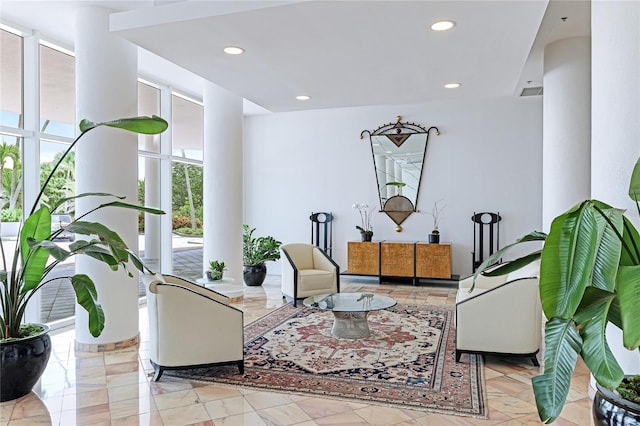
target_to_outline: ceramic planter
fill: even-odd
[[[640,404],[634,403],[630,401],[623,399],[618,393],[602,387],[596,384],[597,391],[593,403],[592,410],[594,425],[640,425]]]
[[[25,338],[0,343],[0,402],[16,399],[28,394],[44,372],[51,352],[51,340],[48,334],[49,326],[37,324],[43,328],[42,332],[36,335]]]
[[[248,286],[261,286],[266,278],[267,267],[263,264],[264,265],[257,265],[249,266],[247,265],[243,266],[243,277],[244,283]]]

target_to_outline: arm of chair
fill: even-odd
[[[313,256],[314,268],[328,271],[332,271],[335,273],[336,281],[336,292],[340,293],[340,269],[339,265],[324,252],[324,251],[317,247],[313,247]]]
[[[150,358],[161,366],[181,366],[206,364],[239,360],[243,359],[243,312],[211,297],[208,290],[201,292],[201,288],[193,288],[179,284],[166,283],[154,283],[149,287],[151,303],[148,307],[149,311],[150,343]]]
[[[223,294],[219,293],[214,290],[185,279],[173,275],[163,274],[164,281],[167,283],[177,284],[189,289],[195,292],[206,296],[217,301],[225,304],[229,304],[229,298]]]
[[[336,262],[326,255],[324,251],[317,247],[313,247],[313,255],[314,269],[318,269],[322,270],[331,271],[335,270],[339,275],[339,267]]]
[[[297,278],[298,271],[294,263],[289,255],[285,249],[281,249],[281,263],[282,273],[281,277],[282,281],[282,293],[293,298],[296,296],[295,291],[295,285]]]
[[[507,278],[506,273],[505,275],[495,276],[495,277],[484,275],[479,275],[476,280],[474,288],[483,289],[489,289],[505,283]],[[458,289],[471,289],[473,282],[473,275],[459,281]]]
[[[526,278],[507,282],[497,287],[487,290],[456,303],[456,349],[463,350],[524,354],[532,353],[540,349],[542,330],[541,307],[538,290],[538,278]]]

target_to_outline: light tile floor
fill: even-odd
[[[150,382],[152,369],[148,359],[146,310],[143,306],[140,312],[141,344],[137,347],[102,353],[84,353],[74,351],[74,334],[72,330],[57,332],[52,336],[53,352],[46,371],[34,392],[18,400],[0,403],[0,426],[44,424],[65,425],[296,425],[300,426],[333,425],[506,425],[512,426],[540,424],[529,379],[540,372],[528,362],[490,357],[486,358],[485,371],[489,410],[489,420],[436,414],[311,397],[242,389],[228,386],[205,385],[165,376],[158,382]],[[450,286],[419,286],[380,284],[344,277],[343,291],[367,290],[389,295],[402,303],[437,304],[453,304],[456,290]],[[588,395],[588,371],[580,364],[573,378],[569,400],[555,425],[591,425],[591,399]],[[250,322],[283,304],[280,292],[278,276],[269,276],[263,287],[245,287],[244,300],[233,304],[245,312],[245,321]]]

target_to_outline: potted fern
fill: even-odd
[[[626,400],[615,390],[621,383],[638,380],[627,378],[612,352],[606,339],[606,327],[610,322],[623,331],[623,345],[630,351],[638,351],[640,340],[640,235],[623,210],[615,208],[598,200],[585,200],[554,219],[548,234],[535,231],[498,251],[482,263],[475,274],[499,275],[508,273],[536,260],[540,259],[540,297],[546,318],[545,335],[544,373],[532,379],[534,393],[540,419],[549,424],[559,416],[568,395],[571,377],[579,355],[597,381],[598,389],[594,402],[594,421],[598,424],[616,424],[608,416],[617,416],[618,420],[627,419],[625,424],[640,424],[640,404]],[[544,242],[543,247],[489,272],[482,272],[494,264],[515,246],[532,241]],[[640,214],[640,158],[633,171],[628,192]]]
[[[82,120],[80,124],[80,134],[60,158],[45,180],[28,216],[21,227],[14,251],[12,263],[7,266],[3,250],[0,274],[0,392],[0,402],[18,398],[29,393],[43,372],[48,360],[51,349],[48,327],[42,324],[24,324],[23,320],[28,303],[35,294],[54,279],[49,277],[49,273],[61,262],[78,255],[88,256],[104,263],[115,271],[121,267],[131,275],[127,268],[129,261],[141,272],[149,271],[138,256],[130,250],[118,234],[99,222],[86,221],[85,217],[97,210],[109,207],[132,209],[153,214],[164,214],[161,210],[125,203],[118,197],[104,193],[86,193],[67,198],[50,207],[40,207],[40,201],[55,171],[69,153],[86,134],[95,129],[104,126],[145,134],[159,134],[167,128],[167,122],[158,116],[129,118],[98,123]],[[93,336],[99,336],[104,328],[105,318],[94,283],[87,274],[77,274],[65,278],[70,280],[76,295],[78,304],[88,312],[88,327]],[[106,197],[112,200],[97,205],[94,209],[76,218],[63,228],[52,230],[51,214],[65,202],[80,197]],[[55,242],[56,237],[63,232],[69,232],[85,236],[89,239],[78,239],[66,249]]]

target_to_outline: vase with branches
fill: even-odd
[[[434,202],[431,213],[429,213],[433,219],[433,227],[431,232],[429,235],[429,243],[439,243],[440,236],[439,229],[439,225],[442,211],[446,208],[446,205],[440,206],[439,202],[443,200],[438,200]]]

